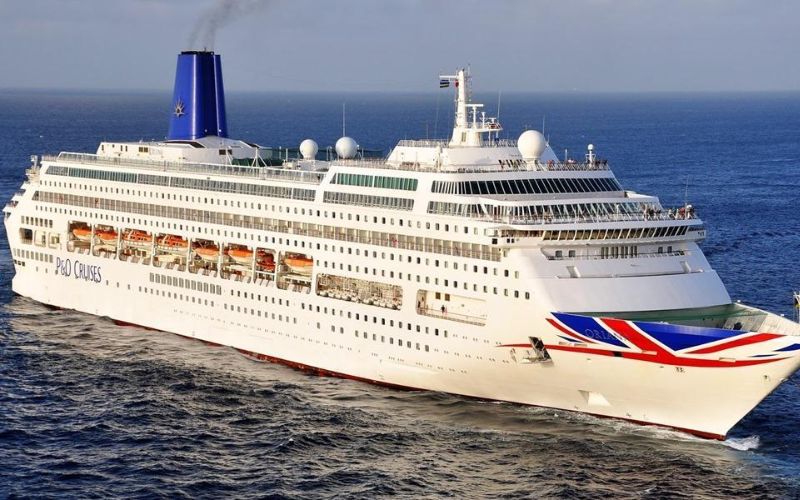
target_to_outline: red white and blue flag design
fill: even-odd
[[[800,349],[800,342],[778,348],[765,348],[764,352],[735,358],[725,357],[726,351],[739,347],[756,345],[785,336],[777,334],[679,325],[666,323],[642,322],[611,318],[602,318],[563,313],[553,313],[553,318],[548,318],[548,322],[558,331],[558,337],[564,341],[546,346],[548,350],[564,351],[617,357],[678,366],[707,367],[724,367],[756,365],[780,360]]]

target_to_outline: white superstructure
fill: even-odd
[[[25,183],[5,209],[5,223],[15,265],[14,292],[44,303],[233,347],[253,357],[377,383],[558,408],[679,428],[707,437],[723,438],[731,427],[800,366],[799,324],[757,309],[733,303],[698,246],[706,230],[689,205],[668,211],[655,197],[624,190],[591,146],[584,161],[559,161],[539,132],[525,131],[518,142],[498,139],[501,124],[469,100],[468,75],[462,70],[442,81],[457,83],[455,126],[450,140],[400,141],[386,160],[316,160],[317,143],[304,142],[303,157],[266,167],[260,146],[211,135],[153,143],[102,143],[95,154],[68,153],[34,158]],[[185,104],[178,98],[175,113],[180,120]],[[354,142],[342,145],[349,158]]]

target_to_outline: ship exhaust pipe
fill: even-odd
[[[172,104],[172,110],[167,140],[193,140],[208,136],[228,137],[221,63],[220,56],[210,51],[184,51],[178,55]]]

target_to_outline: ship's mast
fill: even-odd
[[[467,109],[468,95],[466,71],[464,69],[460,69],[457,74],[456,85],[456,92],[457,96],[456,103],[456,112],[455,127],[466,128],[468,124],[467,121]]]
[[[470,83],[468,71],[462,68],[454,75],[440,75],[440,81],[455,81],[456,93],[455,120],[450,146],[484,146],[483,134],[488,133],[488,141],[492,140],[492,133],[498,133],[502,129],[497,118],[487,117],[483,111],[478,119],[479,111],[484,105],[470,102]],[[472,116],[470,121],[470,112]]]

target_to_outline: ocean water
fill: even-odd
[[[786,383],[734,428],[726,442],[705,441],[675,432],[560,411],[472,400],[438,393],[397,391],[346,380],[311,376],[282,366],[253,362],[235,352],[163,333],[117,326],[107,320],[72,311],[49,309],[11,293],[12,266],[3,228],[0,246],[0,497],[303,497],[370,497],[379,495],[477,497],[687,497],[800,498],[800,377]],[[791,291],[800,287],[798,205],[800,198],[800,93],[788,94],[649,94],[615,95],[558,94],[502,95],[501,119],[511,138],[527,127],[543,126],[557,152],[581,158],[588,142],[611,164],[625,188],[659,196],[667,206],[691,202],[709,227],[704,250],[734,298],[792,316]],[[312,137],[324,148],[341,135],[341,105],[347,103],[347,132],[363,146],[387,151],[398,139],[444,136],[453,120],[450,92],[438,94],[229,94],[228,110],[230,133],[269,146],[296,146],[303,138]],[[99,141],[163,138],[170,109],[169,94],[67,93],[1,91],[0,96],[0,198],[9,200],[22,181],[31,154],[95,150]],[[497,95],[478,95],[493,109]]]

